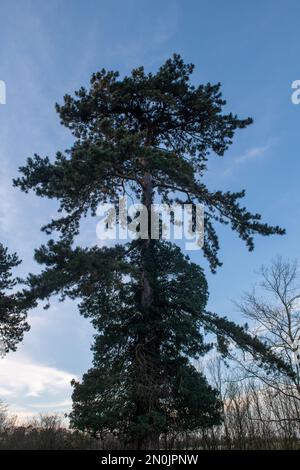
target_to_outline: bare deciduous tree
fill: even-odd
[[[288,376],[281,373],[268,374],[257,368],[253,362],[244,357],[237,359],[250,376],[257,377],[278,392],[290,397],[300,399],[300,273],[298,261],[289,262],[279,257],[268,267],[262,266],[260,270],[261,282],[252,292],[245,295],[241,303],[237,304],[243,315],[254,322],[254,330],[257,336],[268,344],[276,354],[282,357],[291,367],[294,373],[293,377]]]

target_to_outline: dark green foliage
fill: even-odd
[[[204,342],[204,333],[209,332],[217,336],[219,349],[226,355],[229,341],[249,352],[265,366],[287,368],[268,348],[229,320],[204,311],[208,295],[206,282],[202,269],[183,256],[179,248],[159,240],[141,239],[126,245],[109,248],[73,248],[82,217],[95,214],[99,204],[106,202],[117,203],[119,196],[129,193],[137,201],[144,203],[149,211],[154,200],[170,204],[174,202],[205,205],[205,236],[204,253],[213,271],[221,264],[218,258],[219,245],[214,222],[229,224],[252,250],[254,234],[268,235],[285,233],[282,229],[260,222],[260,215],[248,212],[239,202],[245,191],[234,193],[208,189],[203,182],[207,159],[212,152],[221,157],[232,142],[235,131],[252,123],[250,118],[242,120],[231,114],[221,113],[225,102],[221,97],[220,84],[195,87],[189,81],[194,66],[185,64],[178,55],[174,55],[154,74],[145,74],[143,68],[135,69],[130,77],[119,79],[118,73],[102,71],[92,76],[90,90],[80,89],[73,97],[66,95],[62,106],[56,105],[62,124],[70,128],[75,138],[73,146],[63,153],[58,152],[54,162],[36,155],[21,170],[22,176],[13,182],[25,192],[32,190],[39,196],[58,199],[62,216],[42,228],[48,233],[59,232],[60,240],[50,242],[36,251],[36,260],[47,267],[40,275],[30,275],[27,281],[32,298],[46,299],[53,293],[80,299],[79,311],[91,321],[96,329],[93,367],[84,375],[82,383],[74,383],[72,422],[74,426],[98,435],[108,431],[117,433],[138,448],[157,448],[160,433],[172,430],[185,431],[220,423],[220,404],[217,394],[189,361],[207,352],[213,346]]]
[[[11,292],[18,282],[12,277],[12,270],[21,263],[15,253],[9,254],[7,249],[0,242],[0,350],[1,354],[16,350],[17,345],[23,338],[23,333],[29,330],[29,326],[26,321],[26,318],[28,306],[20,293],[13,293]]]
[[[59,200],[61,209],[67,215],[46,225],[45,230],[50,232],[55,228],[64,235],[77,233],[80,218],[90,211],[93,215],[99,203],[108,201],[115,202],[118,196],[124,193],[124,187],[133,191],[138,199],[142,199],[145,188],[145,172],[151,174],[151,187],[167,204],[172,201],[201,203],[205,204],[205,242],[204,251],[214,271],[220,263],[217,256],[219,245],[213,222],[217,221],[231,226],[247,244],[253,250],[253,236],[256,232],[262,235],[283,234],[284,230],[261,223],[259,214],[252,214],[239,205],[239,199],[244,196],[244,191],[234,193],[209,190],[202,181],[208,157],[211,152],[221,157],[231,143],[236,129],[244,128],[252,122],[250,118],[242,120],[231,114],[222,114],[222,108],[225,104],[220,91],[220,84],[213,85],[209,84],[195,87],[190,84],[190,76],[194,67],[190,64],[186,65],[177,54],[159,69],[157,74],[145,74],[143,67],[134,70],[131,76],[119,80],[118,73],[102,71],[92,76],[90,90],[80,89],[73,97],[66,95],[62,106],[56,106],[63,125],[71,129],[76,139],[74,145],[64,153],[58,152],[53,164],[48,157],[42,158],[37,155],[28,159],[26,167],[21,168],[23,176],[14,181],[24,192],[31,189],[39,195]]]
[[[220,403],[215,392],[207,384],[205,378],[190,365],[187,358],[198,358],[211,348],[211,344],[205,344],[201,333],[202,315],[208,296],[206,280],[201,269],[182,255],[180,249],[167,243],[152,241],[150,252],[153,299],[146,318],[140,303],[140,290],[141,242],[137,241],[128,246],[102,249],[81,250],[77,248],[73,251],[63,242],[40,248],[35,257],[49,266],[41,277],[31,275],[28,281],[32,291],[40,298],[47,297],[56,278],[56,289],[64,288],[64,294],[73,298],[80,297],[82,301],[79,306],[81,313],[90,318],[97,332],[94,347],[94,368],[84,375],[82,384],[74,383],[72,425],[96,435],[117,431],[123,438],[132,441],[142,440],[151,431],[162,433],[177,428],[182,431],[215,424],[220,421]],[[144,406],[151,411],[146,413],[138,410],[137,396]]]
[[[187,364],[181,365],[177,363],[172,365],[167,376],[162,377],[161,383],[165,385],[159,406],[150,408],[149,412],[145,414],[138,413],[136,405],[136,387],[124,371],[123,367],[113,369],[96,367],[90,370],[83,376],[82,383],[73,382],[74,389],[73,396],[73,411],[71,415],[71,425],[96,437],[103,437],[110,433],[117,435],[125,445],[131,442],[141,443],[152,433],[187,432],[209,427],[221,423],[220,403],[216,391],[211,388],[202,374],[195,370],[193,366]]]

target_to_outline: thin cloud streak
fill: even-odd
[[[261,146],[253,147],[248,150],[242,155],[235,158],[235,163],[240,164],[245,163],[258,158],[265,156],[270,146],[268,143],[267,145]]]

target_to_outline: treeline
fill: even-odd
[[[185,436],[181,443],[184,447],[188,443],[192,448],[211,449],[240,449],[244,450],[259,449],[300,449],[300,396],[290,393],[289,383],[285,389],[279,390],[266,384],[254,377],[248,377],[245,371],[233,368],[234,372],[227,372],[219,360],[214,360],[212,366],[213,370],[211,376],[213,383],[217,387],[222,398],[223,406],[223,423],[219,426],[201,430],[194,436]],[[180,445],[178,439],[174,439],[174,444],[177,449]]]
[[[167,450],[201,450],[240,449],[244,450],[259,449],[300,449],[300,399],[280,393],[268,386],[258,386],[256,380],[239,377],[233,375],[222,380],[223,416],[223,421],[221,425],[200,429],[192,433],[180,433],[176,432],[160,436],[160,449]],[[109,450],[126,449],[126,444],[120,441],[116,436],[107,434],[103,439],[93,437],[82,432],[70,429],[60,415],[42,415],[19,425],[16,417],[10,417],[5,406],[1,404],[0,411],[0,449],[92,449]]]
[[[0,407],[0,450],[5,450],[14,449],[12,450],[31,449],[38,450],[83,449],[94,448],[96,441],[82,433],[76,431],[72,431],[66,427],[61,416],[57,414],[49,415],[41,415],[37,417],[20,424],[15,416],[10,416],[7,411],[7,407],[3,403]]]

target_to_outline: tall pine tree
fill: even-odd
[[[55,161],[35,155],[20,170],[22,175],[13,182],[25,192],[32,190],[39,196],[59,200],[61,215],[42,228],[48,234],[59,232],[59,241],[53,239],[36,251],[36,260],[46,266],[41,275],[29,275],[28,284],[34,297],[44,299],[61,292],[62,297],[81,298],[80,312],[91,320],[97,332],[94,345],[94,367],[84,375],[82,383],[74,383],[72,422],[75,427],[99,435],[109,432],[116,432],[136,448],[158,448],[160,434],[172,430],[192,430],[220,422],[220,405],[217,394],[189,361],[210,350],[211,344],[205,344],[203,334],[210,331],[217,336],[219,349],[225,354],[230,340],[251,354],[265,367],[287,368],[267,347],[234,323],[205,310],[208,294],[203,271],[182,254],[179,248],[163,241],[151,239],[151,206],[155,200],[170,205],[175,201],[179,204],[203,204],[205,208],[205,240],[203,250],[213,272],[221,264],[218,258],[219,245],[214,222],[228,224],[246,243],[250,250],[254,248],[253,238],[255,234],[268,235],[285,233],[282,229],[262,223],[260,215],[250,213],[239,202],[245,192],[226,192],[209,190],[203,181],[207,159],[213,153],[221,157],[232,142],[235,131],[246,127],[253,121],[221,112],[225,102],[221,97],[220,84],[193,86],[190,81],[193,65],[184,63],[180,56],[175,55],[162,65],[156,74],[145,74],[143,67],[133,70],[131,76],[120,79],[118,73],[103,70],[92,76],[90,89],[81,88],[73,97],[66,95],[62,106],[56,105],[62,123],[72,131],[75,139],[73,146],[65,152],[58,152]],[[83,217],[94,215],[99,204],[108,202],[116,205],[120,196],[128,193],[148,209],[148,237],[110,248],[85,248],[73,246]]]

